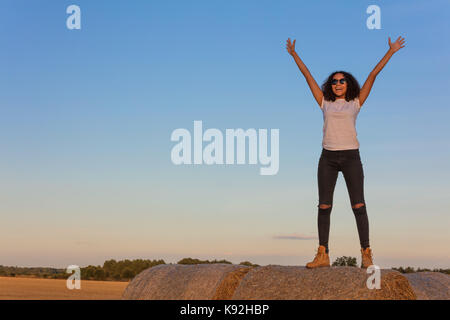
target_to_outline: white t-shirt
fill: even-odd
[[[323,112],[324,123],[323,130],[323,138],[322,145],[325,149],[334,151],[339,150],[359,149],[359,143],[355,126],[357,116],[360,110],[359,98],[354,98],[356,99],[347,102],[345,99],[337,99],[333,102],[322,99],[322,103],[320,107]]]

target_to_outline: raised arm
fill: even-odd
[[[389,36],[389,49],[381,60],[370,73],[366,81],[360,91],[359,100],[360,106],[362,106],[368,96],[370,92],[376,77],[386,64],[395,52],[404,47],[404,39],[399,36],[397,40],[392,44]]]
[[[320,106],[322,102],[323,93],[322,91],[311,74],[306,66],[295,51],[295,39],[292,44],[289,37],[288,39],[286,47],[289,54],[291,54],[295,61],[298,67],[304,76],[306,80],[315,99],[319,105]]]

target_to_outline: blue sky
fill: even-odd
[[[100,264],[106,259],[145,258],[175,262],[181,258],[226,259],[235,263],[247,260],[261,264],[303,265],[314,256],[318,239],[301,240],[317,236],[317,165],[321,150],[323,116],[294,60],[285,49],[286,38],[296,39],[296,50],[320,85],[335,70],[348,70],[362,83],[388,49],[388,38],[405,37],[406,47],[396,53],[377,77],[371,93],[358,116],[357,129],[365,175],[365,190],[374,262],[383,267],[399,266],[450,267],[448,200],[450,185],[449,78],[448,1],[216,1],[1,1],[0,6],[0,87],[0,177],[0,242],[0,265],[53,266]],[[193,131],[193,120],[202,120],[204,128],[280,129],[280,169],[276,176],[260,176],[259,165],[175,166],[170,159],[172,131],[180,127]],[[343,177],[340,172],[334,196],[330,238],[331,259],[348,254],[360,258],[357,231]],[[73,3],[81,7],[81,30],[66,29],[67,7]],[[381,7],[381,30],[368,30],[366,8],[373,3]]]

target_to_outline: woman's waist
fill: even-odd
[[[330,150],[323,148],[322,149],[322,153],[321,151],[320,159],[327,159],[331,161],[352,160],[361,160],[359,149],[352,149],[334,150]]]
[[[332,150],[327,149],[323,147],[322,150],[322,154],[328,155],[345,154],[358,154],[359,156],[359,148],[353,149],[355,148],[350,149],[346,149]]]

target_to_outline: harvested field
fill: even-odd
[[[81,289],[75,289],[71,290],[66,287],[66,280],[62,279],[45,279],[25,277],[0,277],[0,300],[59,300],[63,299],[74,300],[111,300],[120,299],[122,294],[129,282],[105,281],[81,280]]]

